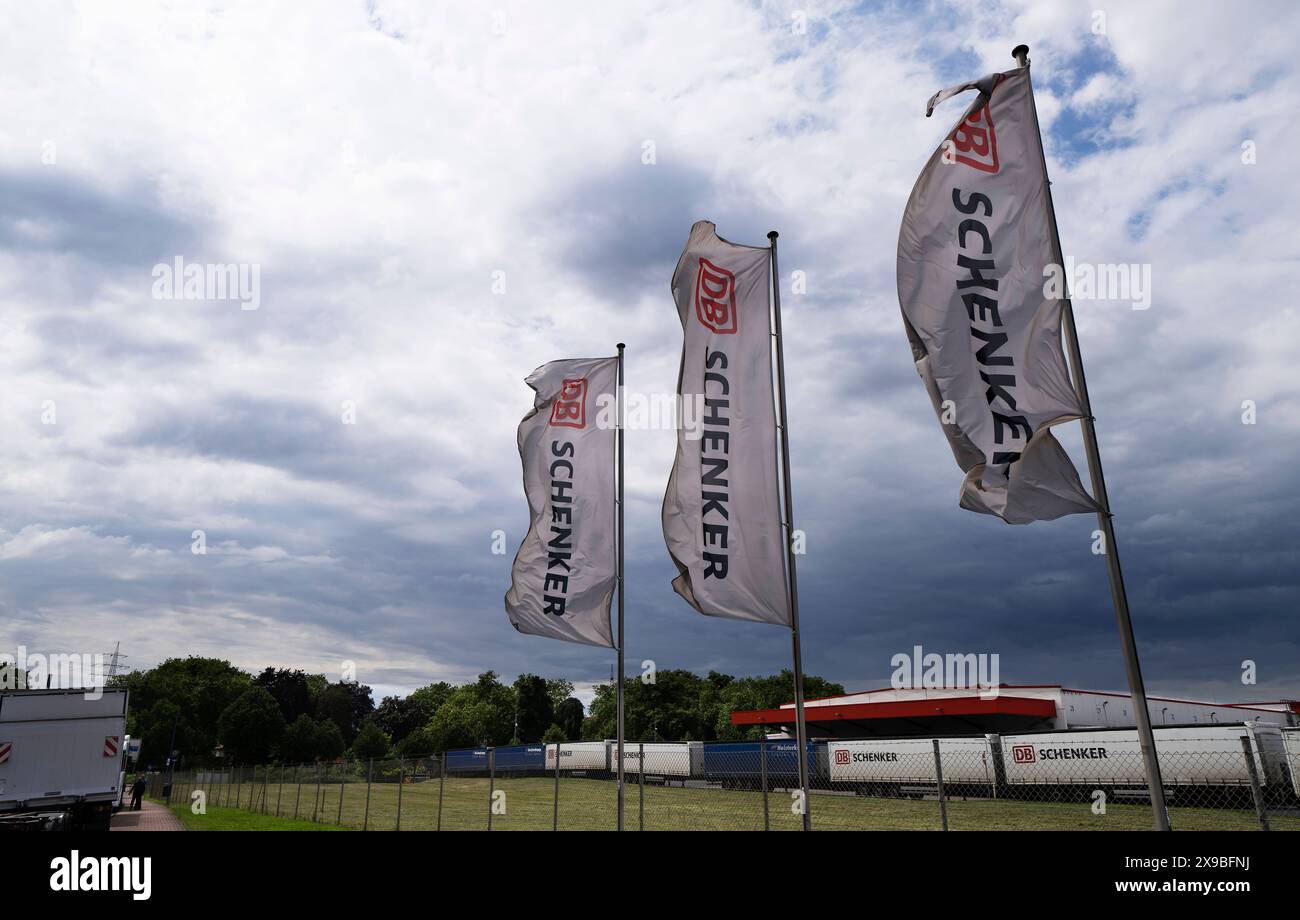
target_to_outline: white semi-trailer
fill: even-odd
[[[609,743],[602,741],[596,742],[579,742],[559,744],[547,744],[545,748],[545,766],[547,770],[555,770],[558,751],[560,769],[566,771],[578,771],[596,773],[602,773],[610,771]]]
[[[828,763],[831,783],[883,784],[900,783],[936,783],[937,779],[933,738],[828,742]],[[949,784],[959,783],[992,784],[996,781],[996,755],[987,738],[945,738],[940,740],[940,758],[945,781]]]
[[[32,815],[66,815],[66,825],[76,829],[107,830],[121,790],[128,693],[125,689],[106,689],[92,692],[80,689],[58,690],[17,690],[0,692],[0,821],[23,820]]]
[[[702,776],[704,748],[700,741],[686,742],[653,742],[649,743],[625,742],[623,752],[623,767],[625,775],[638,775],[644,772],[647,782],[654,781],[656,777],[663,778],[683,779]],[[611,769],[617,769],[617,742],[610,742]]]

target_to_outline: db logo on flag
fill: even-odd
[[[585,409],[587,390],[587,378],[578,379],[566,379],[562,382],[561,393],[555,398],[549,425],[581,429],[585,427]]]
[[[717,334],[734,334],[737,330],[737,320],[735,306],[735,277],[731,272],[716,266],[701,257],[698,270],[695,296],[697,316],[701,323]]]
[[[1017,764],[1032,763],[1036,762],[1035,748],[1031,745],[1013,745],[1012,750],[1013,762]]]
[[[835,750],[835,763],[841,765],[848,765],[851,761],[850,752],[847,750]]]
[[[998,173],[999,165],[996,137],[990,111],[991,103],[971,113],[959,126],[949,138],[957,152],[954,157],[955,161],[989,173]]]

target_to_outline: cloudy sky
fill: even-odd
[[[0,470],[0,651],[97,652],[119,640],[137,668],[186,653],[225,656],[243,667],[292,666],[337,676],[345,660],[379,691],[527,670],[587,682],[609,678],[613,655],[514,633],[501,607],[512,557],[527,524],[514,429],[532,401],[523,377],[551,358],[605,354],[626,340],[629,389],[671,394],[682,344],[668,280],[692,222],[711,218],[725,238],[757,244],[780,229],[797,524],[809,537],[800,569],[807,669],[859,689],[885,685],[897,651],[997,652],[1003,681],[1117,689],[1125,686],[1103,560],[1090,551],[1095,520],[1082,515],[1020,528],[957,509],[960,477],[912,365],[895,293],[894,254],[901,211],[918,170],[966,103],[955,99],[926,120],[923,103],[937,88],[1011,66],[1010,47],[1029,43],[1065,252],[1082,262],[1150,264],[1152,306],[1083,299],[1075,305],[1148,688],[1228,699],[1300,697],[1300,340],[1296,304],[1299,9],[1292,4],[904,3],[434,3],[354,0],[328,3],[166,3],[125,13],[105,4],[3,4],[0,20]],[[787,631],[701,617],[673,594],[658,512],[675,445],[672,431],[628,433],[628,662],[763,674],[789,664]],[[156,299],[154,266],[184,262],[257,265],[261,301]],[[1082,468],[1077,425],[1057,431]],[[1257,662],[1258,686],[1241,686],[1244,660]],[[493,531],[507,533],[507,553],[492,553]],[[806,275],[806,294],[789,290],[792,271]]]

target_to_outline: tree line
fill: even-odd
[[[193,767],[220,762],[240,764],[328,761],[349,755],[362,760],[392,756],[418,756],[454,749],[490,745],[608,739],[616,734],[615,684],[597,685],[590,713],[574,695],[572,682],[524,673],[508,686],[491,670],[462,685],[436,681],[405,696],[386,696],[376,706],[370,687],[353,681],[332,682],[323,675],[270,667],[254,675],[218,658],[171,658],[155,667],[118,676],[109,683],[129,689],[128,733],[142,739],[142,765],[163,766],[170,751],[177,751],[182,765]],[[791,698],[792,677],[788,670],[772,676],[738,678],[712,671],[703,677],[686,670],[663,670],[643,678],[631,677],[626,682],[625,721],[629,741],[737,740],[763,737],[761,728],[732,726],[729,715],[735,710],[776,707]],[[808,675],[804,689],[809,698],[843,693],[842,686]]]

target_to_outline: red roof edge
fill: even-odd
[[[898,718],[921,718],[941,716],[1009,715],[1051,718],[1056,715],[1056,706],[1053,700],[1031,698],[1000,696],[990,699],[984,699],[975,696],[940,699],[851,704],[840,706],[828,705],[805,709],[805,716],[809,722],[841,721]],[[790,724],[794,719],[794,710],[786,708],[733,712],[730,717],[733,725]]]

